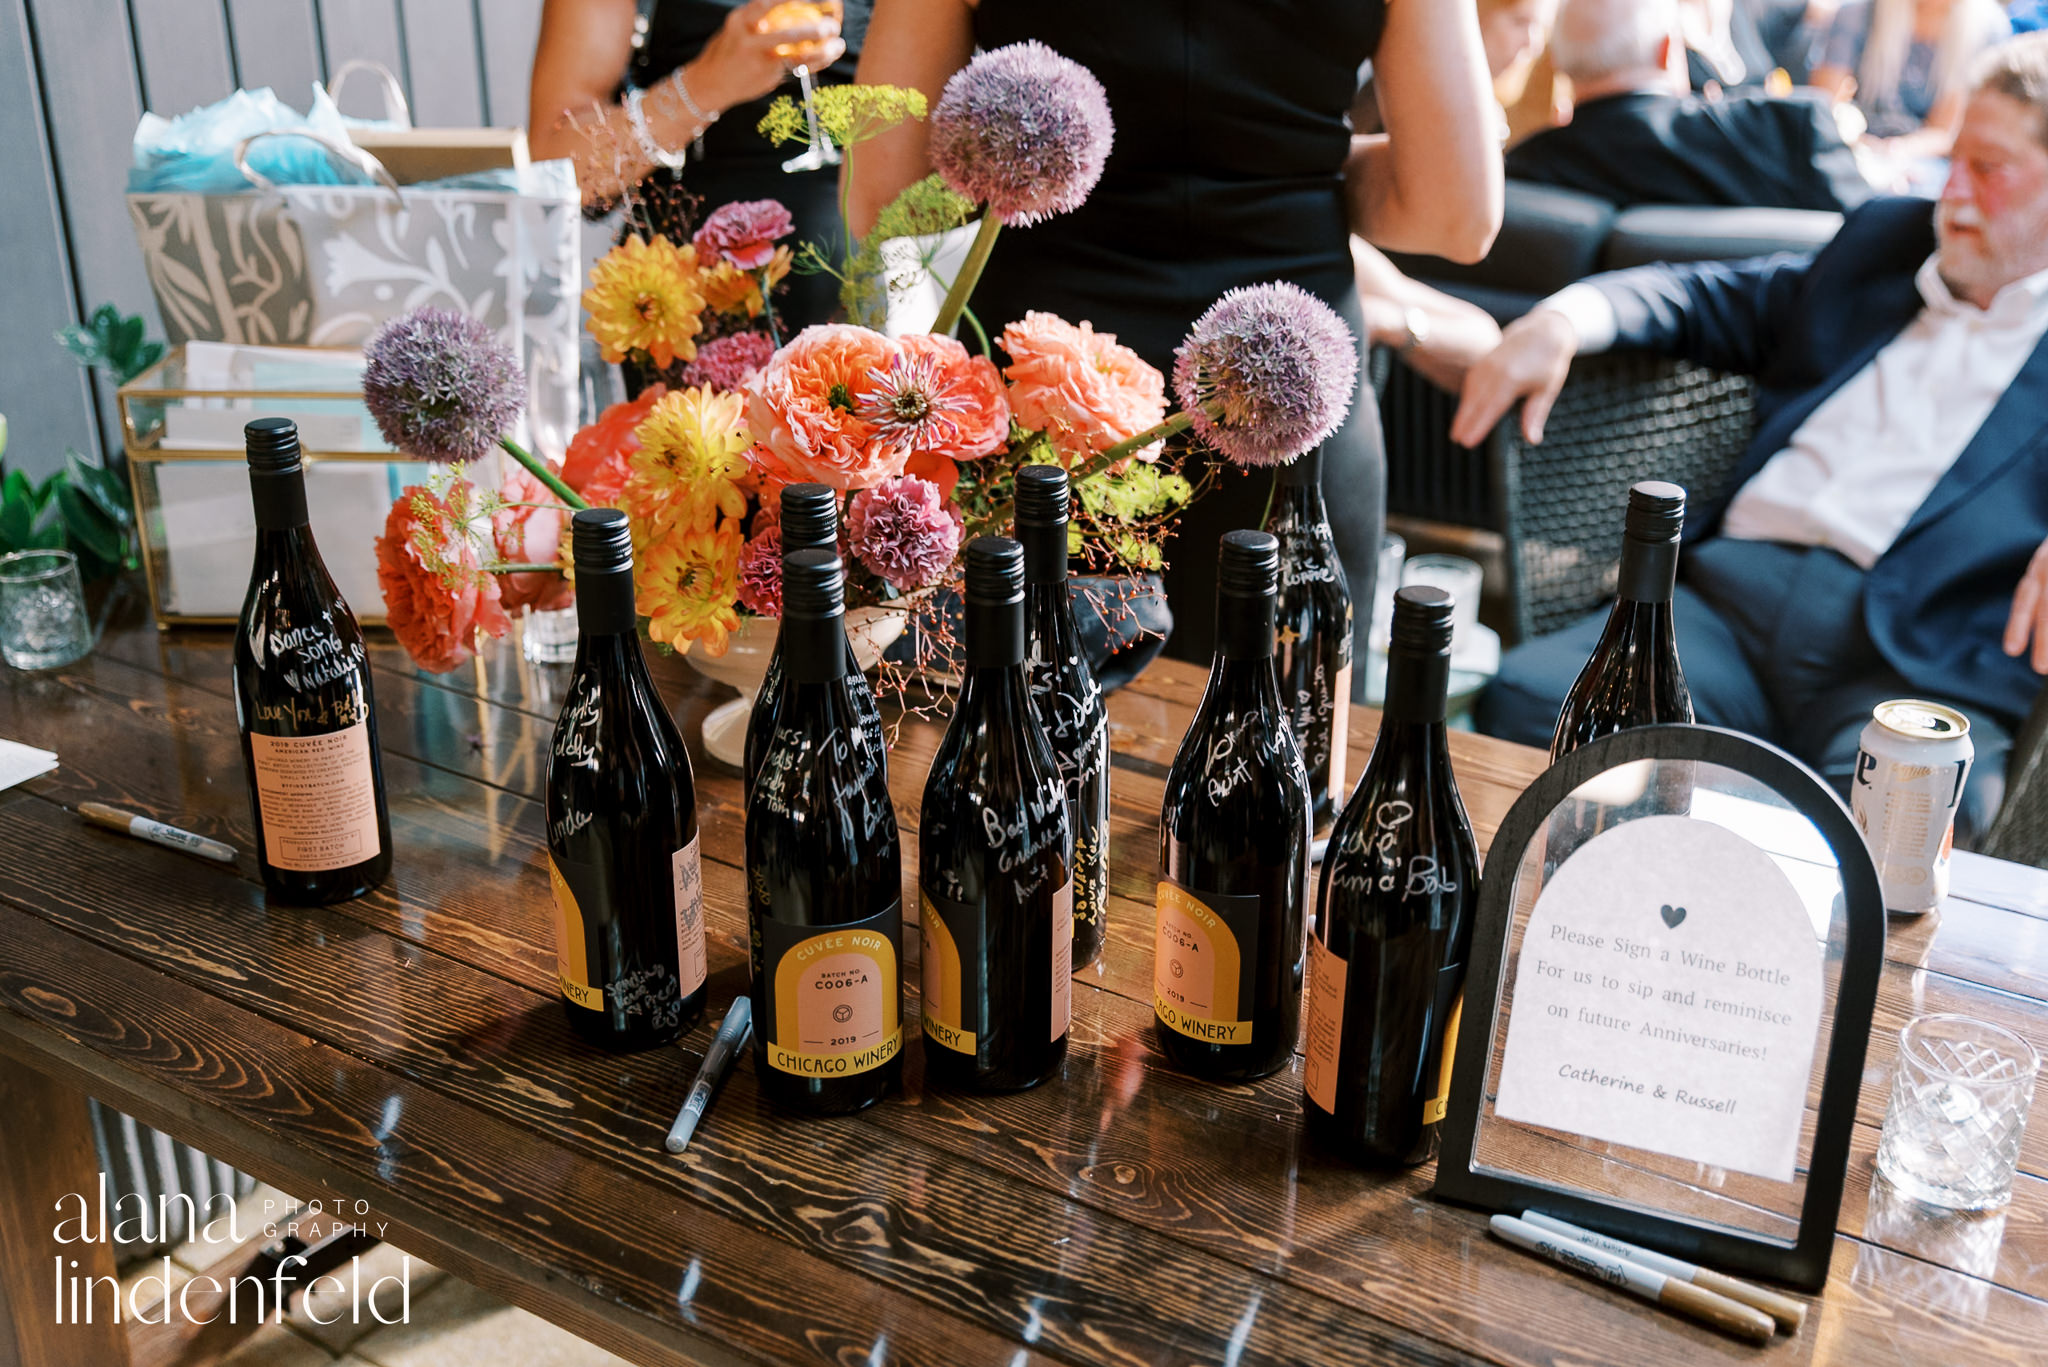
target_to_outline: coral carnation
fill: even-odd
[[[590,288],[582,295],[589,330],[599,342],[606,362],[621,362],[634,353],[644,353],[660,369],[693,357],[705,301],[700,288],[695,249],[687,245],[678,248],[661,235],[649,240],[635,236],[611,250],[592,268]]]
[[[503,482],[499,494],[504,503],[492,516],[492,532],[498,562],[510,564],[557,563],[570,512],[538,478],[524,467],[515,465]],[[562,573],[526,571],[497,575],[502,607],[509,615],[529,607],[535,611],[548,611],[568,607],[574,602],[574,588]]]
[[[742,396],[693,387],[669,393],[658,402],[637,431],[640,447],[631,457],[631,470],[623,498],[629,513],[648,523],[672,524],[686,531],[709,531],[721,516],[737,519],[745,516],[746,501],[740,482],[749,474],[745,454],[749,443],[744,422],[745,402]]]
[[[731,334],[706,343],[681,373],[684,383],[726,392],[741,391],[761,373],[774,353],[774,347],[767,337],[760,333],[748,331]]]
[[[948,81],[930,120],[930,158],[935,171],[957,192],[981,204],[1004,225],[1023,226],[1078,208],[1098,181],[1113,140],[1113,123],[1103,87],[1090,71],[1036,41],[1022,41],[978,55]]]
[[[710,656],[722,656],[727,649],[729,633],[737,627],[738,562],[744,541],[736,524],[727,522],[714,531],[692,532],[676,530],[652,543],[638,559],[636,571],[636,607],[648,620],[649,637],[685,653],[696,643],[702,643]]]
[[[659,400],[668,392],[663,384],[654,383],[633,400],[609,405],[596,421],[580,430],[570,441],[561,474],[564,481],[592,506],[617,506],[631,469],[631,458],[641,445],[636,431]]]
[[[752,612],[765,616],[780,617],[782,608],[782,539],[779,525],[768,525],[748,541],[739,559],[737,596],[740,604]]]
[[[1011,382],[1009,399],[1018,421],[1025,427],[1044,431],[1068,467],[1159,424],[1166,416],[1164,377],[1112,334],[1095,332],[1087,321],[1075,326],[1052,314],[1033,311],[1004,330],[1001,345],[1012,361],[1004,372]],[[1155,445],[1139,453],[1140,458],[1154,458],[1159,448]]]
[[[482,322],[448,310],[424,306],[384,324],[365,347],[364,400],[386,441],[395,448],[432,461],[472,461],[487,453],[518,420],[526,408],[526,380],[514,353]]]
[[[747,418],[751,434],[766,452],[755,457],[757,475],[766,467],[780,482],[817,481],[841,491],[869,487],[900,473],[908,453],[904,448],[874,441],[875,426],[859,414],[880,372],[887,374],[901,348],[878,332],[847,325],[810,326],[776,353],[748,393]]]
[[[790,213],[778,200],[766,199],[725,203],[709,216],[693,237],[693,244],[702,259],[715,256],[743,270],[752,271],[767,265],[775,253],[774,241],[789,234],[794,226]]]
[[[846,532],[851,551],[867,568],[900,591],[909,591],[933,583],[945,574],[960,546],[963,528],[959,512],[947,505],[937,486],[923,479],[910,476],[887,480],[854,496],[848,512]]]
[[[478,548],[447,501],[421,486],[406,488],[389,512],[384,535],[377,539],[378,576],[389,626],[415,663],[432,672],[447,673],[473,657],[478,632],[501,637],[511,624],[502,606],[497,576],[484,572]],[[466,503],[471,490],[459,480],[449,489],[449,497]]]
[[[1327,304],[1296,285],[1279,282],[1228,291],[1202,315],[1176,353],[1173,387],[1183,409],[1192,415],[1194,434],[1235,463],[1251,467],[1285,464],[1332,435],[1343,422],[1355,397],[1358,374],[1358,343],[1347,325]]]

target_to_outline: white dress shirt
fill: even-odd
[[[1984,310],[1953,296],[1930,257],[1915,279],[1926,305],[1906,328],[1811,414],[1779,451],[1738,491],[1724,518],[1723,536],[1831,547],[1865,570],[1882,556],[1968,444],[2048,331],[2048,271],[2008,284]],[[1575,284],[1545,303],[1570,319],[1586,352],[1612,345],[1616,328],[1612,306],[1596,289]]]

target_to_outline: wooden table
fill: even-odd
[[[92,657],[53,674],[0,673],[0,735],[60,751],[61,769],[0,797],[0,1360],[105,1367],[126,1352],[117,1332],[50,1327],[52,1202],[95,1181],[81,1138],[84,1091],[303,1198],[365,1200],[399,1246],[639,1362],[1281,1364],[1320,1362],[1648,1363],[1756,1359],[1845,1363],[2043,1361],[2048,1326],[2048,1120],[2028,1134],[2015,1201],[2002,1218],[1930,1220],[1871,1195],[1872,1160],[1898,1029],[1914,1013],[1957,1010],[2008,1024],[2048,1046],[2048,874],[1962,857],[1955,894],[1939,914],[1893,925],[1832,1280],[1800,1337],[1756,1351],[1559,1272],[1490,1240],[1480,1216],[1430,1199],[1430,1171],[1372,1176],[1321,1158],[1298,1142],[1299,1075],[1243,1086],[1198,1085],[1164,1069],[1150,1034],[1151,903],[1160,783],[1201,686],[1199,671],[1164,663],[1114,697],[1114,903],[1103,964],[1080,975],[1065,1076],[1025,1096],[985,1099],[926,1092],[913,1047],[901,1095],[859,1117],[817,1122],[772,1113],[741,1066],[685,1158],[666,1157],[660,1143],[711,1030],[707,1021],[678,1050],[610,1057],[577,1043],[557,1008],[538,793],[562,670],[535,672],[500,650],[486,671],[432,679],[380,644],[376,685],[398,857],[390,886],[355,903],[318,910],[267,908],[256,880],[223,633],[154,631],[130,594]],[[699,756],[715,1015],[746,983],[737,784]],[[1453,755],[1483,841],[1542,762],[1537,752],[1461,735]],[[169,819],[244,850],[233,871],[84,826],[70,809],[90,797]],[[900,821],[912,837],[935,725],[908,724],[891,764]],[[723,691],[672,660],[657,669],[689,733]],[[1376,717],[1356,713],[1351,772],[1363,765]]]

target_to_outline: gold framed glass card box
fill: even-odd
[[[298,422],[303,445],[312,525],[324,562],[361,622],[384,622],[374,546],[392,503],[406,486],[426,483],[433,465],[397,452],[384,442],[364,405],[360,385],[363,357],[359,350],[249,346],[191,341],[119,389],[119,404],[143,558],[158,626],[235,623],[242,604],[254,555],[255,529],[244,454],[243,424],[260,416],[286,416]]]

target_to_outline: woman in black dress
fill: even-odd
[[[843,18],[760,32],[779,0],[546,0],[533,70],[529,143],[534,157],[573,157],[586,206],[596,210],[625,199],[630,229],[686,242],[705,214],[727,202],[773,198],[790,209],[796,225],[794,241],[812,241],[836,257],[842,231],[836,168],[784,173],[782,163],[802,148],[772,145],[755,130],[774,94],[795,92],[794,65],[808,63],[818,86],[851,82],[870,7],[869,0],[843,0]],[[830,276],[791,274],[777,300],[778,315],[795,328],[826,320],[835,309],[837,284]],[[636,25],[646,10],[645,33],[636,44]],[[681,169],[661,165],[662,158],[683,161]]]
[[[1111,332],[1166,374],[1189,324],[1226,289],[1278,279],[1298,283],[1335,307],[1364,339],[1349,242],[1353,231],[1382,247],[1471,261],[1483,256],[1500,221],[1502,190],[1497,125],[1473,0],[979,0],[877,0],[859,68],[862,81],[916,86],[933,99],[973,52],[1034,37],[1092,70],[1105,86],[1117,132],[1104,174],[1087,203],[1077,212],[1003,233],[971,304],[991,333],[1034,308]],[[1376,406],[1362,366],[1359,398],[1345,427],[1324,448],[1325,491],[1353,596],[1361,660],[1384,517],[1384,461]],[[1223,467],[1217,486],[1182,515],[1166,578],[1176,621],[1168,653],[1205,663],[1213,648],[1215,546],[1224,530],[1257,525],[1272,475]],[[863,145],[849,191],[854,230],[863,231],[897,192],[930,171],[921,123]],[[1372,61],[1387,135],[1354,138],[1347,119],[1365,62]]]

